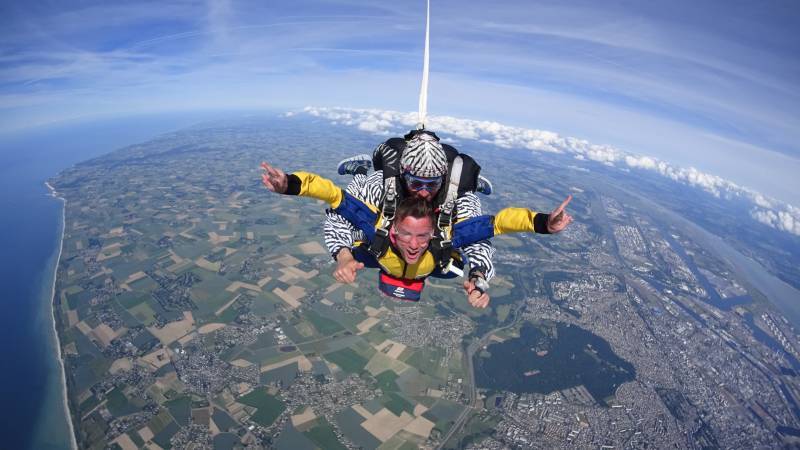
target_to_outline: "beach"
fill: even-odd
[[[5,407],[0,414],[0,432],[3,436],[2,448],[17,449],[76,449],[76,439],[70,413],[64,363],[58,334],[60,311],[54,309],[54,288],[64,235],[65,204],[62,195],[45,182],[76,163],[94,158],[110,151],[198,121],[199,114],[166,115],[119,118],[78,123],[64,123],[0,137],[0,247],[3,251],[0,261],[0,297],[3,301],[3,312],[0,316],[0,354],[4,367],[0,374],[0,398]]]
[[[44,182],[50,192],[50,195],[60,201],[62,213],[60,227],[60,235],[58,247],[58,255],[53,266],[51,287],[49,299],[52,322],[52,337],[51,341],[55,351],[58,356],[58,365],[60,370],[61,388],[61,402],[63,409],[63,413],[67,423],[69,432],[69,448],[76,450],[78,448],[69,407],[67,383],[64,362],[59,335],[57,329],[57,315],[55,299],[58,267],[63,249],[66,213],[66,201],[63,197],[59,196],[57,191],[48,182]]]

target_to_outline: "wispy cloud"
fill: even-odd
[[[465,119],[446,116],[430,116],[427,127],[445,135],[491,144],[504,149],[527,149],[533,151],[562,153],[572,155],[575,159],[592,161],[613,167],[651,171],[677,182],[701,189],[717,197],[747,199],[752,205],[750,213],[752,218],[775,229],[800,236],[800,208],[768,197],[754,190],[744,187],[718,176],[700,171],[693,167],[678,167],[654,157],[628,153],[610,146],[593,144],[585,140],[561,136],[554,132],[503,125],[497,122]],[[328,120],[334,123],[349,126],[380,135],[401,135],[417,124],[417,113],[408,113],[371,109],[334,108],[310,106],[303,108],[302,113]]]
[[[639,153],[647,152],[679,166],[692,165],[798,205],[800,193],[795,174],[800,168],[800,60],[795,28],[800,19],[800,9],[773,3],[767,8],[760,4],[676,0],[648,2],[571,2],[510,0],[491,5],[453,0],[437,0],[432,6],[431,86],[429,111],[443,115],[489,119],[524,127],[528,124]],[[82,116],[120,115],[192,109],[280,107],[313,104],[403,110],[416,107],[423,40],[423,3],[356,0],[297,0],[292,2],[226,1],[45,2],[35,0],[3,4],[0,13],[0,132]],[[490,139],[512,143],[519,137],[500,130]],[[362,125],[382,129],[382,122]],[[760,170],[743,169],[755,163]],[[653,136],[672,136],[668,141]]]

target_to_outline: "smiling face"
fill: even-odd
[[[433,234],[434,229],[432,219],[429,217],[418,218],[410,216],[406,216],[393,225],[391,231],[393,243],[400,253],[405,262],[409,264],[416,264],[427,249]]]

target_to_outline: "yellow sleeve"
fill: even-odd
[[[334,208],[339,206],[344,196],[343,190],[330,180],[315,174],[300,171],[293,174],[301,180],[300,191],[298,195],[318,199],[324,201]]]
[[[494,234],[497,235],[508,233],[523,232],[534,232],[534,226],[533,220],[537,213],[527,208],[516,208],[510,207],[502,210],[494,217]]]

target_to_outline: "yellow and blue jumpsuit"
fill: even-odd
[[[367,243],[374,235],[376,225],[381,219],[378,207],[360,200],[341,189],[330,180],[308,172],[296,172],[289,175],[289,184],[286,194],[303,196],[321,200],[329,204],[333,211],[343,216],[364,233],[367,242],[356,242],[352,250],[355,258],[364,263],[366,267],[376,267],[381,269],[379,284],[381,289],[385,294],[410,300],[418,300],[425,280],[429,276],[437,276],[437,265],[431,252],[426,251],[415,264],[407,264],[396,249],[391,244],[384,255],[376,259],[366,251]],[[458,221],[454,224],[451,237],[453,249],[457,250],[472,243],[487,239],[499,234],[526,232],[546,233],[547,214],[538,213],[529,209],[509,207],[502,210],[496,215],[483,215]],[[460,255],[455,251],[453,257],[460,261]]]

